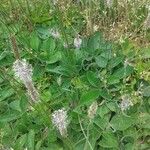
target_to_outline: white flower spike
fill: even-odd
[[[52,122],[54,126],[58,129],[62,137],[66,137],[67,135],[67,129],[68,123],[67,116],[67,112],[64,108],[62,109],[57,110],[52,113]]]
[[[32,77],[33,73],[32,66],[30,64],[29,65],[25,59],[21,60],[16,60],[13,65],[13,69],[15,73],[15,76],[20,79],[25,86],[27,90],[28,94],[33,102],[37,102],[39,99],[39,94],[34,86],[33,82],[32,81]]]
[[[18,78],[24,83],[28,82],[32,80],[32,73],[33,75],[32,70],[33,72],[32,67],[30,64],[29,65],[25,59],[22,60],[16,60],[13,65],[13,69],[15,73],[15,76]]]
[[[80,49],[82,42],[82,40],[79,36],[78,34],[77,36],[74,40],[74,46],[78,49]]]

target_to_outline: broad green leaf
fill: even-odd
[[[37,31],[40,38],[44,40],[49,38],[50,37],[50,33],[48,28],[41,27],[37,27]]]
[[[102,139],[99,143],[100,146],[104,148],[114,148],[118,149],[119,144],[118,141],[117,137],[114,135],[115,134],[110,131],[105,131],[104,133],[103,131],[102,138]]]
[[[103,49],[103,51],[100,56],[101,56],[107,60],[110,60],[112,57],[112,49],[111,51],[112,47],[111,49],[111,44],[108,44],[106,41],[105,46]]]
[[[99,81],[96,75],[97,74],[91,71],[88,71],[86,75],[88,80],[91,85],[96,86],[98,85]]]
[[[16,100],[12,102],[8,105],[13,109],[19,111],[21,111],[20,102],[19,100]]]
[[[100,32],[95,32],[97,33],[93,33],[95,34],[91,36],[88,42],[88,46],[87,46],[90,52],[96,51],[95,50],[100,48],[102,41],[102,36]]]
[[[49,128],[48,133],[48,142],[50,142],[51,143],[56,141],[57,140],[56,131],[57,130],[51,130],[53,129]]]
[[[41,150],[42,140],[38,141],[35,147],[35,150]]]
[[[96,62],[96,63],[99,67],[104,68],[107,66],[108,60],[102,56],[98,55],[100,56],[98,56],[95,58]]]
[[[14,90],[12,89],[2,89],[4,90],[0,90],[0,101],[2,101],[10,97],[14,94]]]
[[[104,98],[104,99],[111,100],[112,96],[110,95],[106,89],[101,89],[100,92],[100,96]]]
[[[37,34],[36,33],[32,33],[30,39],[30,46],[33,50],[37,50],[35,51],[39,50],[40,40]]]
[[[126,116],[121,114],[119,115],[115,115],[112,119],[110,123],[112,127],[116,130],[121,130],[121,131],[125,130],[136,123],[137,119],[136,117]]]
[[[99,97],[100,93],[100,91],[96,89],[91,89],[93,90],[90,90],[87,92],[83,94],[82,95],[80,99],[80,105],[86,104],[90,103],[94,101]]]
[[[119,57],[115,57],[110,60],[108,64],[108,68],[111,69],[115,67],[122,62],[123,62],[124,57],[122,56],[117,56]]]
[[[8,122],[16,119],[20,117],[22,115],[17,111],[12,111],[8,112],[6,114],[0,115],[0,122]]]
[[[103,130],[105,130],[105,129],[108,125],[110,116],[108,115],[107,115],[102,118],[99,116],[94,119],[94,123]]]
[[[119,79],[125,78],[126,77],[132,74],[134,70],[134,68],[133,67],[128,65],[129,66],[120,68],[114,72],[113,76],[114,76]]]
[[[134,144],[130,143],[126,143],[128,144],[125,144],[124,149],[127,150],[134,150],[135,148],[134,149]]]
[[[149,59],[150,57],[150,49],[148,48],[144,48],[142,52],[142,58],[147,59]]]
[[[47,65],[46,67],[46,71],[53,73],[60,74],[62,74],[62,67],[61,66],[57,66],[57,67],[51,65]]]
[[[47,54],[50,54],[51,51],[54,51],[55,47],[55,44],[54,39],[50,38],[48,38],[48,39],[43,41],[42,46],[41,46],[43,51],[47,51]]]
[[[98,108],[97,112],[100,116],[102,119],[104,116],[104,115],[109,113],[110,111],[108,107],[104,104]]]
[[[148,97],[150,97],[150,86],[147,86],[147,87],[143,89],[142,94],[143,92],[143,96]]]
[[[112,111],[117,112],[118,108],[118,107],[115,101],[110,102],[106,103],[106,106]]]
[[[35,144],[35,131],[31,129],[28,134],[27,146],[29,150],[34,150]]]
[[[113,75],[110,75],[107,79],[107,83],[110,85],[112,85],[120,82],[119,78]]]
[[[0,84],[4,82],[3,78],[0,77]]]
[[[27,138],[27,134],[23,134],[22,136],[18,138],[15,142],[15,150],[19,150],[24,149],[24,145],[26,144]]]
[[[0,53],[0,61],[4,59],[7,55],[9,55],[8,51],[2,51],[4,52]]]
[[[46,61],[47,64],[51,64],[55,63],[60,60],[61,60],[62,55],[60,54],[62,53],[58,51],[54,54],[49,55],[49,57]]]

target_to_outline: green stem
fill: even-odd
[[[81,122],[79,115],[78,114],[78,118],[80,126],[80,127],[86,140],[86,144],[87,142],[91,150],[93,150],[93,148],[91,144],[88,139],[87,135],[86,135]]]
[[[67,137],[62,139],[65,145],[67,146],[68,150],[74,150],[74,147],[72,141]]]

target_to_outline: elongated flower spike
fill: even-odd
[[[32,66],[30,64],[29,65],[25,59],[21,60],[19,60],[19,59],[15,61],[13,65],[13,69],[15,73],[15,76],[21,80],[25,85],[27,81],[28,82],[32,81],[32,73],[33,75],[32,71],[33,73]]]
[[[60,133],[62,137],[66,137],[67,135],[67,129],[68,123],[67,116],[67,112],[64,108],[62,109],[57,110],[52,113],[52,121],[53,125],[57,128]]]
[[[95,118],[93,117],[95,117],[98,106],[98,105],[96,100],[95,102],[93,102],[90,106],[88,110],[88,116],[90,120],[93,119]]]
[[[39,99],[39,94],[34,86],[34,85],[32,81],[33,70],[31,65],[27,63],[27,61],[25,59],[21,60],[17,59],[13,64],[13,69],[15,73],[15,76],[21,80],[21,81],[25,86],[27,90],[28,94],[33,102],[37,102]]]

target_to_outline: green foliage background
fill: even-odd
[[[4,0],[0,6],[0,84],[0,149],[6,149],[23,150],[26,148],[29,150],[91,150],[83,131],[88,135],[88,139],[94,150],[148,150],[150,146],[150,84],[150,77],[149,68],[150,64],[149,29],[145,30],[143,26],[144,21],[148,15],[148,1],[141,1],[141,3],[131,2],[127,2],[125,6],[120,6],[116,0],[111,8],[107,7],[103,0],[87,1],[81,0],[80,2],[74,1],[61,1],[55,6],[49,1],[9,0],[11,1]],[[12,66],[15,59],[13,53],[13,46],[10,39],[11,34],[15,36],[19,52],[22,59],[26,59],[33,67],[33,80],[40,94],[41,103],[31,106],[24,86],[15,78],[12,70]],[[61,137],[59,133],[53,126],[51,122],[51,113],[55,110],[63,107],[67,109],[69,122],[68,131],[68,138]],[[122,112],[119,106],[123,95],[129,95],[134,105],[126,111]],[[98,109],[95,118],[90,122],[87,116],[87,110],[94,100],[98,102]],[[80,49],[75,49],[73,43],[74,38],[79,32],[83,41]],[[118,29],[114,34],[111,28],[111,24],[121,22],[123,27],[127,28],[123,33],[118,26],[113,29]],[[53,38],[50,33],[51,28],[58,29],[61,35],[59,39]],[[98,31],[94,31],[94,25],[98,25]],[[64,47],[64,43],[68,44],[67,48]],[[111,39],[111,32],[115,38]]]

